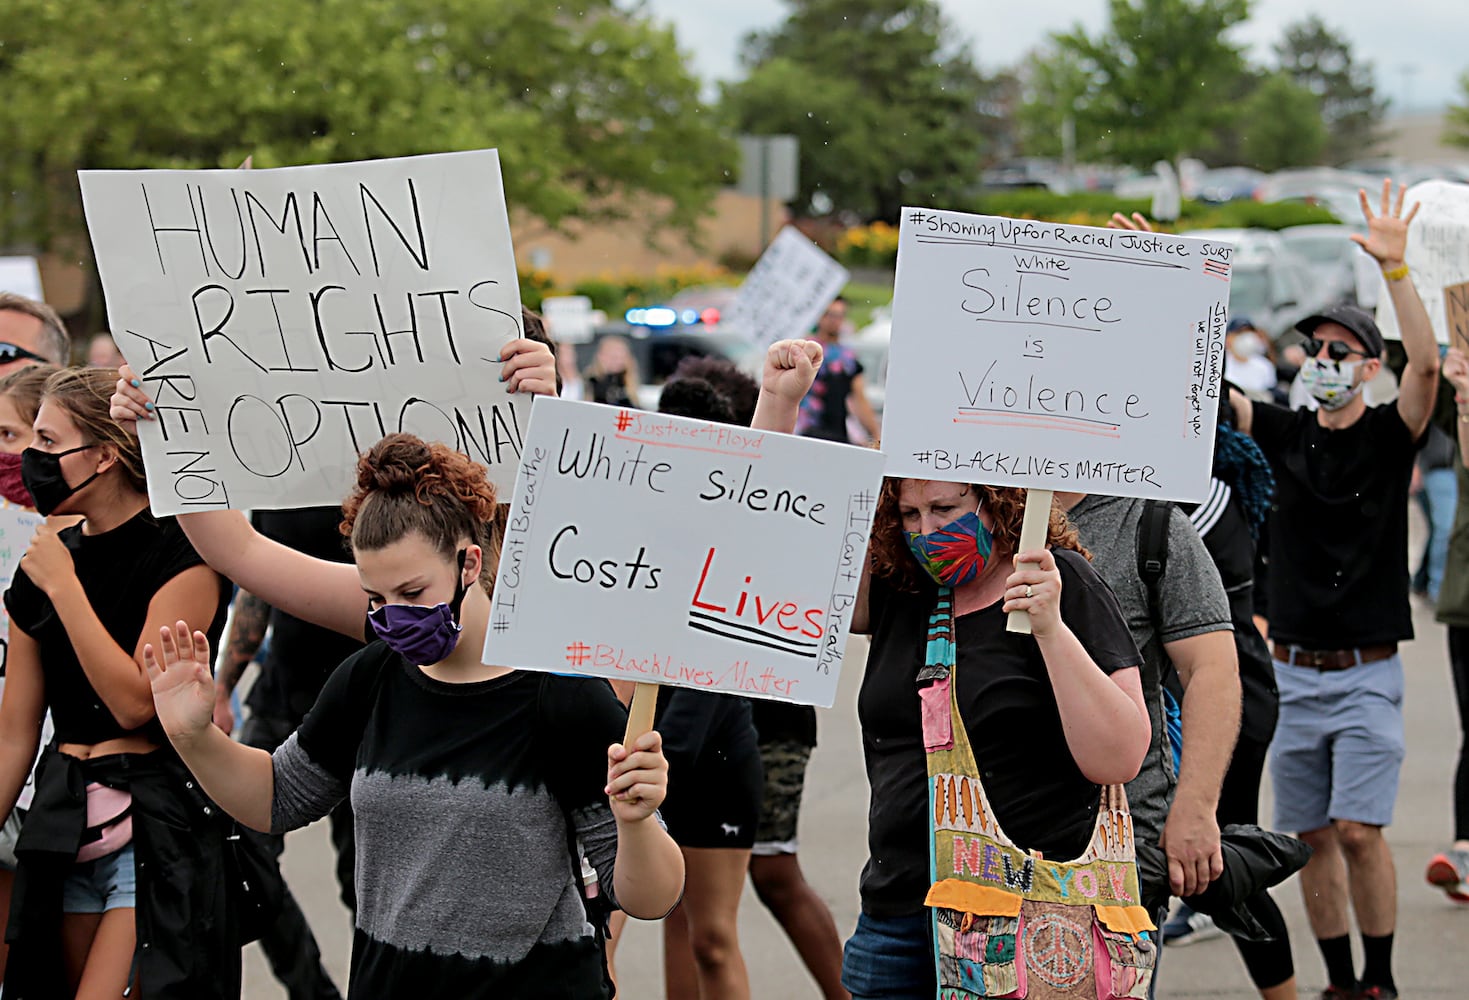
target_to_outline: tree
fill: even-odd
[[[742,131],[757,134],[795,133],[800,139],[800,188],[795,202],[804,208],[819,191],[837,207],[868,217],[895,219],[903,203],[936,204],[956,197],[976,181],[982,129],[994,127],[981,108],[986,83],[933,0],[787,0],[791,13],[775,30],[747,37],[743,55],[748,78],[724,89],[724,104],[728,117]]]
[[[1228,30],[1246,19],[1250,0],[1110,0],[1108,28],[1093,39],[1079,26],[1051,37],[1052,54],[1042,57],[1042,71],[1064,82],[1060,90],[1041,87],[1030,95],[1024,116],[1035,125],[1050,120],[1058,121],[1069,109],[1047,104],[1070,91],[1079,151],[1145,168],[1160,160],[1173,161],[1208,150],[1216,130],[1229,123],[1237,112],[1228,98],[1246,68],[1240,47],[1226,37]]]
[[[1373,69],[1370,63],[1357,61],[1347,40],[1329,29],[1318,16],[1313,15],[1286,28],[1283,39],[1274,46],[1279,69],[1317,96],[1328,132],[1325,156],[1329,162],[1340,163],[1369,156],[1380,141],[1380,126],[1388,101],[1377,98]]]
[[[125,17],[110,0],[9,0],[0,59],[0,182],[10,195],[0,218],[0,241],[85,251],[75,170],[85,168],[236,166],[250,153],[259,167],[498,147],[511,208],[548,222],[637,214],[651,225],[691,227],[727,176],[737,154],[698,95],[698,83],[682,62],[671,32],[606,0],[581,0],[576,10],[535,0],[251,0],[199,0],[129,5]]]
[[[1328,139],[1317,96],[1279,71],[1262,80],[1246,101],[1241,116],[1241,145],[1246,164],[1267,171],[1318,163]]]
[[[1459,146],[1469,147],[1469,70],[1459,78],[1459,86],[1462,97],[1461,103],[1452,105],[1447,109],[1444,139],[1447,143]]]

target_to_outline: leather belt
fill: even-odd
[[[1276,659],[1291,665],[1313,668],[1319,671],[1336,671],[1348,669],[1357,665],[1370,663],[1388,659],[1397,653],[1397,644],[1386,644],[1352,649],[1312,650],[1272,643],[1273,654]]]

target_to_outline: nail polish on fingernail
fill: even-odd
[[[150,411],[154,411],[154,405],[151,401],[145,404],[145,408]]]
[[[140,384],[139,380],[135,379],[130,380],[130,385],[135,388],[139,388]]]

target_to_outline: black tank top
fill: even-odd
[[[204,563],[173,517],[155,518],[147,509],[113,530],[97,535],[84,535],[80,524],[63,530],[59,537],[71,553],[78,579],[95,613],[112,638],[130,655],[137,647],[153,596],[168,582],[185,570]],[[19,628],[37,643],[45,681],[46,699],[52,714],[58,743],[92,744],[136,733],[164,743],[166,739],[156,718],[137,731],[124,730],[97,694],[79,662],[65,628],[49,597],[22,570],[18,568],[4,600],[13,628]],[[227,611],[228,583],[220,576],[220,601],[207,630],[212,650],[217,650]]]

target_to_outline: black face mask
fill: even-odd
[[[64,456],[90,449],[95,445],[85,445],[58,453],[50,453],[28,448],[22,453],[21,472],[23,482],[33,499],[38,513],[48,516],[70,497],[96,479],[101,473],[97,472],[75,487],[67,483],[61,467],[61,460]]]

